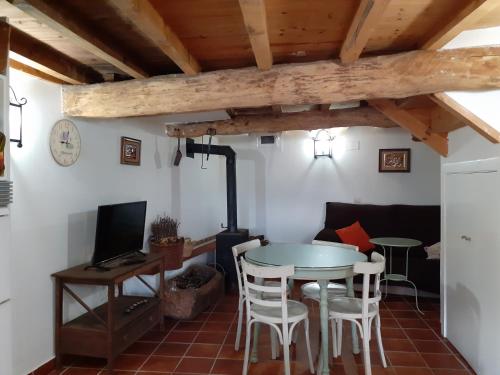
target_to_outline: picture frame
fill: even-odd
[[[409,173],[411,170],[411,149],[407,148],[402,149],[379,149],[379,173]]]
[[[139,166],[141,161],[141,140],[128,137],[121,137],[121,149],[120,162],[121,164]]]

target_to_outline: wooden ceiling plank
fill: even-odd
[[[65,55],[46,44],[15,28],[11,27],[10,43],[11,57],[20,62],[44,73],[52,76],[67,83],[76,84],[102,82],[102,76],[97,72],[91,68]]]
[[[262,70],[266,70],[270,69],[273,63],[273,58],[270,43],[267,22],[265,3],[265,0],[239,0],[240,7],[242,12],[245,25],[250,41],[257,65]]]
[[[426,144],[439,154],[446,157],[448,153],[448,140],[441,135],[430,131],[430,124],[422,121],[409,112],[403,109],[398,107],[394,101],[389,99],[377,99],[368,101],[371,106],[379,111],[403,128],[409,131],[412,135]]]
[[[6,18],[2,17],[0,20],[0,74],[6,75],[8,67],[8,62],[10,46],[10,40],[11,28],[8,23]]]
[[[53,3],[46,0],[7,0],[11,3],[40,22],[48,26],[70,40],[74,41],[77,45],[119,69],[125,73],[135,78],[145,78],[150,75],[141,67],[129,60],[124,54],[105,43],[94,31],[80,22],[77,14],[69,14],[69,12],[65,11],[62,3]]]
[[[196,59],[191,55],[183,43],[169,25],[167,25],[162,17],[151,4],[148,0],[108,0],[108,3],[126,20],[132,23],[143,36],[147,38],[160,49],[173,61],[181,68],[183,72],[189,75],[194,75],[201,71],[200,66]]]
[[[348,109],[326,112],[317,111],[261,115],[237,116],[229,120],[216,121],[191,124],[178,124],[166,126],[167,134],[172,137],[198,137],[207,133],[208,129],[215,129],[217,135],[232,135],[252,133],[260,133],[277,132],[295,130],[312,130],[337,127],[354,126],[368,126],[385,128],[396,127],[397,125],[382,114],[369,107]]]
[[[423,49],[433,49],[433,50],[441,48],[463,31],[473,27],[479,20],[499,6],[498,0],[474,0],[458,13],[451,21],[441,28],[420,47]]]
[[[374,28],[381,19],[382,15],[391,0],[361,0],[354,17],[351,23],[347,34],[340,51],[340,59],[342,63],[346,64],[354,62],[359,58],[369,39]]]
[[[9,59],[9,67],[16,70],[29,74],[35,77],[40,78],[47,81],[58,84],[67,84],[67,82],[63,80],[57,78],[52,75],[43,72],[30,66],[20,62],[13,59]]]
[[[463,106],[457,102],[445,93],[437,93],[429,96],[433,101],[444,109],[450,112],[459,118],[476,131],[491,142],[494,143],[500,143],[500,132],[494,128]]]
[[[448,133],[463,127],[467,125],[466,123],[456,116],[447,110],[444,109],[438,105],[433,102],[434,106],[430,111],[431,117],[431,126],[432,132],[439,133]]]
[[[316,103],[336,103],[385,97],[396,98],[453,90],[468,90],[494,88],[500,87],[500,46],[437,51],[415,51],[392,55],[360,59],[348,66],[341,66],[331,60],[311,63],[275,65],[270,71],[259,71],[253,68],[218,71],[199,74],[196,78],[181,76],[161,76],[148,79],[124,81],[77,87],[65,87],[63,91],[63,109],[68,116],[95,117],[121,117],[204,111],[231,108],[258,107],[276,105],[292,105]]]

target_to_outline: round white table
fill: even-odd
[[[348,296],[354,296],[353,281],[353,263],[367,261],[367,256],[359,252],[339,247],[322,245],[274,243],[263,247],[256,248],[246,252],[245,257],[248,262],[263,266],[277,266],[294,264],[296,273],[291,278],[302,280],[317,280],[320,286],[320,309],[321,331],[321,345],[320,362],[323,367],[316,372],[325,375],[329,374],[329,359],[328,342],[329,338],[328,323],[328,294],[327,287],[329,280],[347,279]],[[357,354],[359,350],[356,328],[354,324],[352,328],[353,346],[353,352]],[[252,360],[256,360],[257,339],[255,339]]]
[[[422,242],[418,240],[406,238],[392,237],[379,237],[368,240],[372,243],[381,247],[384,253],[384,258],[386,255],[386,248],[389,248],[389,270],[388,274],[384,269],[384,274],[381,282],[386,281],[386,297],[387,295],[387,291],[388,281],[406,282],[413,286],[415,293],[416,309],[422,314],[423,314],[418,305],[418,292],[416,286],[412,281],[408,279],[408,255],[411,248],[422,245]],[[406,270],[405,274],[401,274],[393,273],[392,268],[392,248],[406,248],[406,259],[405,266]]]

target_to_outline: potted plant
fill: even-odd
[[[182,237],[178,237],[178,228],[180,224],[178,221],[168,216],[164,215],[165,216],[158,216],[151,225],[150,249],[152,253],[164,254],[165,262],[165,270],[172,270],[181,268],[183,263],[183,256],[184,240]]]

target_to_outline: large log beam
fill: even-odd
[[[209,72],[192,77],[178,76],[163,76],[147,79],[82,86],[65,87],[63,91],[63,109],[66,115],[85,117],[118,117],[152,115],[168,113],[191,112],[240,107],[250,107],[289,104],[331,103],[378,98],[398,98],[450,90],[492,89],[500,87],[500,46],[438,51],[415,51],[392,55],[363,58],[348,66],[329,61],[300,64],[278,65],[267,71],[260,71],[255,68]]]
[[[386,128],[396,127],[396,124],[380,113],[369,107],[361,107],[363,108],[347,109],[327,112],[319,111],[302,112],[286,114],[238,116],[230,120],[226,120],[200,123],[167,125],[167,135],[174,137],[197,137],[208,134],[209,129],[214,129],[217,135],[234,135],[252,133],[259,133],[278,132],[294,130],[311,130],[350,126],[366,126]]]
[[[406,110],[398,107],[393,100],[385,99],[379,99],[375,100],[370,100],[369,104],[376,109],[403,128],[408,130],[413,136],[426,144],[442,156],[447,156],[448,152],[448,141],[446,137],[440,134],[434,133],[431,132],[431,124],[425,121]]]
[[[109,4],[128,22],[132,23],[143,35],[159,48],[187,74],[194,75],[200,71],[200,65],[190,53],[174,31],[167,25],[162,17],[154,8],[148,0],[108,0]]]
[[[0,74],[5,75],[7,74],[9,54],[10,44],[10,38],[11,30],[10,26],[7,22],[6,18],[2,17],[0,20]]]

